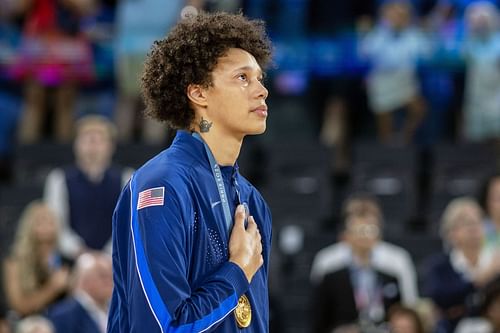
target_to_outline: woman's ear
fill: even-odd
[[[207,106],[207,102],[206,89],[201,86],[202,85],[196,84],[189,84],[187,88],[187,95],[191,103],[193,103],[196,108],[196,106],[200,107],[204,107],[203,108]]]

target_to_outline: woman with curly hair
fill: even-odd
[[[135,173],[119,199],[113,220],[113,237],[114,289],[107,332],[235,332],[242,328],[249,332],[268,332],[269,307],[267,286],[271,235],[271,217],[269,209],[259,192],[239,173],[236,161],[245,136],[264,133],[266,127],[268,90],[263,85],[263,70],[270,60],[271,47],[262,22],[249,20],[241,15],[200,13],[180,21],[164,40],[156,41],[146,61],[142,81],[142,88],[149,115],[178,130],[171,147],[157,155]]]
[[[69,280],[69,270],[61,265],[61,259],[57,252],[58,225],[55,215],[46,204],[35,200],[26,207],[20,219],[13,246],[10,254],[4,263],[4,278],[5,290],[9,307],[22,317],[41,312],[65,293],[67,289]]]

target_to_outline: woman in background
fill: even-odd
[[[21,317],[42,312],[47,306],[51,304],[65,293],[68,287],[69,277],[69,269],[61,265],[61,258],[57,252],[58,224],[55,216],[48,206],[40,201],[34,201],[27,206],[22,214],[11,251],[4,263],[4,284],[8,306]]]
[[[446,246],[445,252],[437,254],[429,260],[424,285],[425,294],[432,299],[440,314],[437,324],[436,332],[452,333],[459,321],[465,317],[476,314],[478,309],[478,291],[488,283],[500,275],[500,261],[498,251],[487,249],[484,245],[484,238],[483,213],[478,203],[471,198],[461,197],[453,200],[448,204],[443,214],[441,225],[441,236]]]
[[[49,110],[53,110],[53,121],[52,128],[56,138],[59,142],[68,143],[72,137],[72,129],[74,117],[74,103],[80,83],[91,82],[93,78],[93,61],[90,42],[80,29],[81,19],[95,10],[96,0],[23,0],[14,2],[9,10],[11,16],[22,19],[23,23],[20,49],[13,76],[24,84],[25,105],[19,129],[19,140],[24,143],[33,143],[39,141],[44,133],[44,124]]]

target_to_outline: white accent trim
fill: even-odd
[[[134,233],[133,228],[133,201],[132,194],[133,196],[132,188],[132,184],[133,180],[132,178],[129,184],[129,189],[131,194],[130,201],[130,210],[131,214],[130,219],[130,226],[131,230],[133,247],[134,251],[135,261],[136,270],[138,274],[142,289],[150,309],[153,315],[159,326],[162,333],[164,333],[163,328],[155,312],[154,311],[146,292],[139,269],[137,262],[137,254],[136,250]],[[214,322],[206,328],[197,333],[201,333],[205,332],[215,325],[223,320],[232,312],[237,308],[237,304],[232,308],[223,316],[218,320]],[[134,176],[131,177],[134,178]]]
[[[236,309],[237,305],[237,304],[231,309],[223,316],[218,320],[213,323],[205,329],[199,332],[200,333],[202,333],[208,330],[213,326],[223,320],[232,312]]]
[[[132,239],[133,246],[135,259],[135,263],[137,274],[138,274],[142,289],[150,309],[153,315],[159,326],[162,333],[164,332],[161,324],[155,312],[154,311],[147,294],[143,283],[142,278],[137,262],[137,253],[135,244],[135,240],[133,226],[133,216],[134,212],[133,205],[133,198],[132,183],[133,179],[132,178],[129,184],[129,187],[131,195],[130,200],[130,224]]]

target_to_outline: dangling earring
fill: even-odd
[[[201,134],[202,133],[210,132],[209,131],[213,123],[206,120],[201,117],[201,120],[199,124]]]

